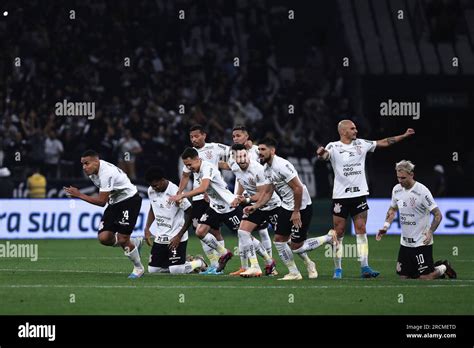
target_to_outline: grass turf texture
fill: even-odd
[[[323,246],[309,254],[317,264],[319,279],[308,280],[306,269],[299,257],[295,256],[299,268],[305,279],[301,281],[277,281],[287,271],[273,250],[280,276],[248,279],[228,276],[182,275],[147,275],[137,280],[126,279],[133,266],[119,248],[102,247],[96,240],[16,240],[9,243],[38,243],[38,259],[35,263],[28,259],[12,258],[0,258],[0,314],[83,314],[178,315],[202,314],[211,315],[286,315],[383,314],[474,314],[474,236],[435,236],[434,259],[449,259],[458,274],[458,280],[421,281],[417,280],[399,280],[395,272],[395,267],[399,244],[399,236],[386,236],[382,242],[376,242],[372,235],[369,240],[369,265],[382,273],[377,279],[360,279],[360,264],[356,258],[343,258],[344,276],[342,280],[332,280],[333,259],[324,256],[326,250]],[[193,235],[188,241],[188,254],[202,254],[201,245]],[[239,257],[235,255],[226,268],[226,274],[236,270],[240,263]],[[142,250],[142,259],[145,264],[151,249],[145,244]],[[226,239],[226,247],[238,245],[235,237],[229,235]],[[349,236],[344,239],[344,243],[355,243],[355,237]],[[453,256],[453,248],[458,248],[458,256]],[[75,302],[71,303],[71,293],[75,298]]]

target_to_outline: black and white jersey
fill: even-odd
[[[361,139],[356,139],[349,144],[345,144],[340,141],[328,143],[325,149],[329,152],[329,156],[334,172],[334,176],[333,199],[350,198],[363,196],[369,194],[365,170],[365,165],[366,153],[375,151],[376,145],[376,141],[372,141]]]
[[[219,161],[227,161],[230,156],[230,147],[226,145],[218,143],[207,143],[201,148],[196,148],[198,155],[203,161],[208,162],[218,167]],[[194,174],[193,189],[199,187],[197,180],[197,176]],[[193,201],[201,200],[204,199],[204,195],[197,195],[192,198]],[[191,171],[184,165],[183,170],[184,173],[190,173]]]
[[[231,167],[232,172],[235,174],[237,180],[246,192],[250,195],[255,195],[257,191],[257,187],[267,185],[272,183],[265,177],[264,171],[264,167],[259,163],[252,159],[251,159],[248,167],[246,170],[242,170],[236,162],[234,161]],[[274,191],[271,199],[263,206],[259,209],[265,211],[274,209],[281,205],[281,200],[277,194]]]
[[[179,187],[170,181],[167,188],[164,192],[157,192],[150,186],[148,189],[148,195],[151,207],[154,215],[157,228],[155,236],[155,242],[161,244],[169,244],[170,240],[180,232],[185,222],[185,211],[191,207],[191,204],[188,199],[183,199],[178,205],[169,201],[169,197],[177,194]],[[182,237],[181,242],[188,240],[188,232],[186,231]]]
[[[89,176],[94,185],[98,187],[100,192],[110,192],[108,204],[112,205],[132,197],[137,193],[137,189],[135,185],[133,185],[127,175],[118,167],[104,160],[100,160],[100,163],[98,173]]]
[[[401,238],[401,245],[408,247],[415,247],[424,246],[423,242],[425,238],[424,234],[430,227],[430,212],[437,207],[432,195],[428,188],[417,181],[413,187],[408,190],[404,188],[399,184],[394,187],[392,191],[391,207],[398,208],[401,227],[402,231]]]
[[[264,166],[265,177],[272,183],[273,183],[276,191],[280,197],[282,202],[282,208],[292,211],[294,210],[294,193],[288,183],[297,176],[303,187],[302,201],[300,209],[302,210],[306,208],[306,206],[311,204],[311,198],[306,186],[302,183],[294,166],[287,160],[275,155],[270,166],[267,162]]]
[[[218,169],[218,167],[208,162],[202,161],[200,168],[199,173],[195,173],[195,177],[198,183],[197,187],[199,187],[203,179],[210,179],[210,184],[206,192],[209,198],[211,208],[218,213],[223,214],[233,211],[235,208],[231,207],[231,202],[235,199],[235,195],[230,191],[228,190],[227,185]]]

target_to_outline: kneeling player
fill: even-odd
[[[442,215],[433,198],[431,193],[426,186],[414,180],[414,165],[409,161],[403,160],[396,164],[396,175],[399,183],[393,188],[391,205],[388,211],[383,228],[378,231],[376,238],[379,242],[389,228],[395,216],[397,209],[399,212],[402,230],[400,247],[397,265],[397,272],[402,279],[412,278],[429,279],[445,278],[445,274],[450,278],[458,277],[447,260],[433,262],[432,246],[433,242],[433,234],[442,220]],[[430,226],[430,212],[434,217]]]
[[[150,227],[155,220],[158,229],[155,240],[152,247],[148,269],[149,273],[166,273],[179,274],[190,273],[196,270],[203,271],[208,267],[202,257],[196,256],[193,261],[186,261],[186,249],[188,237],[188,229],[192,223],[191,212],[191,204],[187,199],[183,199],[180,203],[174,203],[169,201],[169,197],[178,193],[178,187],[173,183],[164,178],[161,168],[157,167],[152,167],[145,173],[145,179],[150,186],[148,189],[148,195],[150,202],[150,208],[145,229],[145,237],[148,244],[151,245],[151,236]]]

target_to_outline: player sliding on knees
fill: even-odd
[[[380,241],[389,228],[398,210],[400,218],[402,231],[396,271],[402,279],[415,278],[430,280],[445,277],[445,273],[450,278],[456,278],[457,274],[447,260],[433,262],[433,235],[442,220],[441,212],[427,187],[414,180],[414,165],[410,161],[402,160],[395,165],[398,184],[393,187],[391,204],[387,213],[384,225],[377,233],[376,240]],[[434,218],[430,225],[430,213]]]
[[[330,230],[328,234],[320,237],[307,239],[307,233],[311,220],[312,215],[311,198],[305,185],[301,183],[297,171],[290,162],[276,155],[276,141],[271,138],[265,138],[258,144],[260,161],[264,166],[264,176],[274,185],[265,185],[265,191],[260,196],[255,204],[243,209],[246,214],[254,213],[264,206],[270,201],[274,190],[278,193],[282,202],[278,213],[274,241],[278,253],[283,262],[289,268],[289,273],[278,280],[301,280],[302,276],[295,263],[292,251],[302,258],[307,268],[309,278],[318,278],[315,262],[309,259],[307,252],[315,249],[325,243],[336,243],[335,230]],[[291,236],[290,246],[288,244]]]
[[[185,198],[189,198],[207,193],[209,200],[209,207],[200,218],[196,231],[198,238],[212,249],[217,251],[219,257],[217,269],[213,270],[215,274],[223,271],[227,262],[233,257],[232,252],[220,244],[217,240],[215,236],[209,233],[210,229],[218,230],[223,222],[233,231],[237,231],[242,217],[242,208],[232,208],[231,203],[235,199],[235,195],[228,190],[225,182],[221,174],[216,166],[208,162],[204,161],[200,158],[197,150],[193,148],[186,148],[181,156],[184,164],[188,170],[194,173],[199,186],[190,191],[168,197],[171,202],[179,202]]]
[[[264,205],[253,213],[248,216],[244,215],[238,231],[239,245],[239,249],[241,253],[241,272],[238,274],[243,277],[259,277],[262,273],[256,257],[256,251],[264,257],[266,265],[264,273],[268,276],[275,274],[275,261],[270,257],[265,249],[258,240],[252,237],[251,233],[255,230],[265,230],[268,235],[267,227],[271,219],[276,219],[281,202],[277,194],[274,192],[269,201]],[[249,152],[243,144],[235,144],[231,147],[232,151],[232,161],[230,167],[237,179],[237,196],[232,203],[232,207],[236,207],[240,204],[249,204],[258,200],[259,195],[264,191],[266,185],[271,186],[271,183],[265,178],[263,166],[257,162],[250,158]],[[245,197],[242,195],[245,190],[250,197]],[[250,268],[248,268],[247,261],[250,260]]]
[[[92,204],[103,207],[108,203],[99,226],[98,237],[101,244],[108,246],[116,247],[121,246],[124,250],[125,254],[134,265],[133,271],[128,278],[140,278],[144,273],[144,268],[141,262],[139,252],[143,241],[143,237],[130,238],[135,226],[141,207],[142,200],[138,193],[136,186],[131,183],[129,178],[121,169],[110,163],[99,159],[98,153],[92,150],[87,150],[81,157],[82,166],[85,173],[99,189],[99,193],[98,197],[89,196],[82,193],[76,188],[71,186],[63,188],[69,197],[73,197],[78,198]]]
[[[410,128],[402,135],[387,138],[382,140],[372,141],[357,138],[358,132],[354,123],[349,120],[339,121],[338,128],[340,141],[328,143],[326,147],[318,147],[317,152],[318,158],[330,161],[335,174],[333,190],[333,224],[339,241],[334,254],[335,269],[333,279],[342,279],[342,244],[347,217],[351,215],[356,233],[357,249],[361,265],[361,278],[373,278],[378,276],[379,272],[372,270],[368,264],[368,242],[366,234],[367,212],[369,208],[365,197],[369,194],[365,170],[365,164],[366,154],[373,151],[377,148],[387,147],[413,135],[415,131]]]
[[[148,267],[149,273],[163,273],[180,274],[191,273],[195,271],[203,271],[208,267],[202,257],[196,256],[190,261],[186,261],[186,251],[188,236],[188,229],[192,222],[191,204],[186,198],[179,203],[169,203],[168,196],[175,195],[178,191],[178,186],[166,179],[161,168],[153,165],[145,174],[145,179],[150,186],[148,189],[148,195],[150,202],[150,207],[145,229],[145,239],[150,246],[152,246],[150,261]],[[154,242],[150,230],[153,221],[156,221],[157,232]]]

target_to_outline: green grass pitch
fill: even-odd
[[[132,267],[120,249],[101,246],[96,240],[16,240],[9,243],[38,243],[38,259],[35,263],[28,259],[10,258],[0,258],[0,315],[78,314],[179,315],[281,315],[388,314],[431,314],[435,315],[474,314],[474,236],[435,236],[434,260],[448,258],[459,275],[457,280],[443,280],[427,281],[413,280],[401,281],[395,273],[395,267],[400,237],[388,236],[378,243],[372,235],[369,240],[369,264],[382,274],[376,279],[359,279],[360,266],[356,258],[343,259],[344,279],[337,281],[332,279],[333,259],[326,256],[324,246],[312,252],[310,256],[317,264],[319,278],[314,280],[307,279],[306,269],[298,257],[297,263],[305,279],[301,281],[278,281],[276,276],[248,279],[225,276],[185,275],[147,275],[137,280],[126,279]],[[189,238],[188,254],[202,253],[200,244],[194,236]],[[225,268],[227,273],[237,269],[240,262],[238,257],[234,257]],[[226,236],[226,247],[234,247],[238,243],[234,236]],[[142,260],[146,263],[150,249],[146,244],[142,250]],[[282,265],[274,250],[280,275],[286,274],[286,268]],[[355,236],[346,236],[344,243],[355,243]]]

